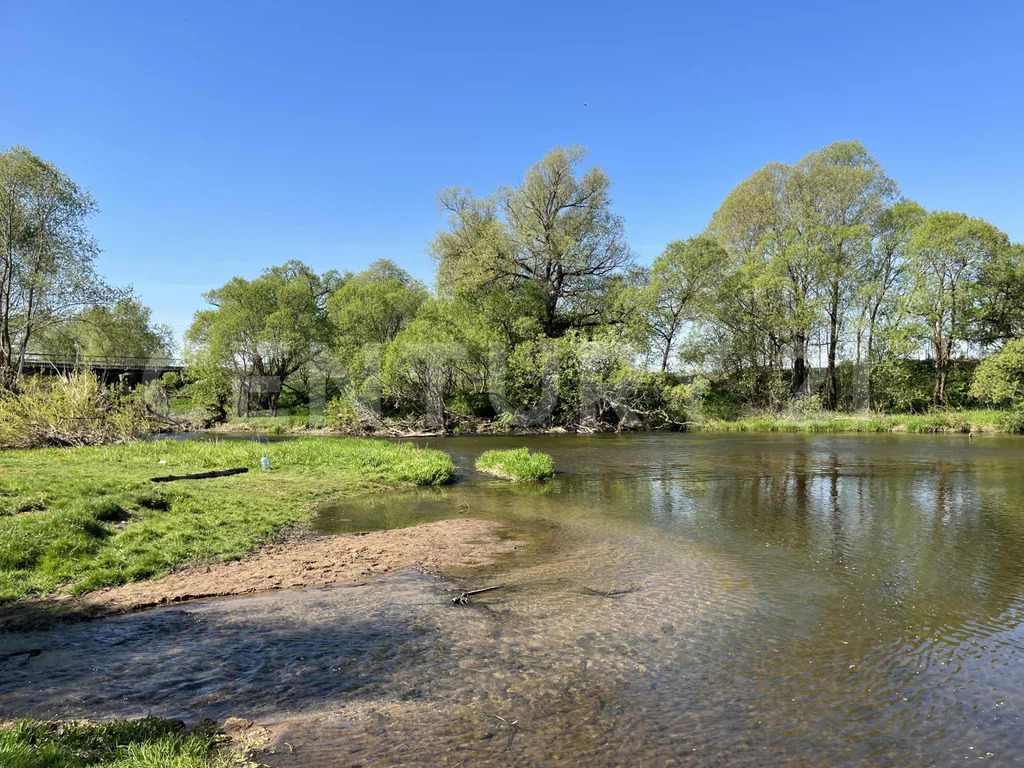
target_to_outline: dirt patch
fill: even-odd
[[[520,543],[501,539],[497,535],[498,523],[464,518],[425,523],[414,527],[340,536],[308,536],[272,543],[238,561],[186,568],[155,580],[128,584],[75,597],[65,595],[21,600],[0,610],[0,630],[33,629],[60,621],[94,618],[137,611],[157,606],[204,598],[251,594],[289,588],[320,587],[354,583],[410,566],[429,573],[452,567],[487,565],[499,556],[519,549]]]

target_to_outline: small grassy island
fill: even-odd
[[[517,449],[495,450],[487,451],[480,455],[475,464],[478,470],[500,478],[517,481],[530,480],[538,480],[550,477],[554,474],[553,460],[548,454],[532,451],[524,447]]]
[[[187,563],[236,559],[254,550],[289,526],[309,519],[315,501],[390,488],[449,483],[455,472],[447,453],[369,439],[320,440],[304,438],[270,445],[241,441],[158,441],[69,449],[47,449],[0,452],[0,604],[28,596],[65,592],[74,594],[161,576]],[[246,474],[195,481],[152,483],[149,478],[238,467],[249,468]],[[271,471],[260,471],[262,455],[268,455]]]

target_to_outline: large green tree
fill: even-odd
[[[897,189],[878,163],[858,141],[836,142],[806,156],[794,168],[790,183],[790,206],[797,253],[810,259],[815,266],[817,282],[822,294],[826,342],[826,369],[823,403],[826,408],[834,409],[839,405],[836,366],[851,302],[858,293],[864,272],[862,265],[870,259],[872,239],[877,223],[896,199]]]
[[[685,323],[696,319],[708,309],[709,301],[717,287],[720,273],[726,265],[727,254],[714,238],[703,235],[670,243],[661,255],[654,260],[648,279],[646,297],[650,332],[660,357],[661,371],[667,371],[678,338]]]
[[[860,312],[857,325],[856,360],[861,363],[862,354],[869,364],[877,363],[880,353],[892,350],[893,335],[902,332],[902,299],[907,279],[907,248],[913,233],[928,213],[915,201],[900,200],[882,213],[876,220],[871,251],[863,263],[859,294]],[[879,337],[889,342],[884,350],[878,350]]]
[[[779,367],[787,363],[792,367],[791,392],[805,392],[809,380],[808,352],[811,341],[822,335],[827,360],[822,402],[831,409],[837,406],[836,368],[853,300],[859,293],[877,222],[896,198],[897,188],[859,142],[838,142],[804,156],[795,166],[773,163],[761,168],[734,189],[713,216],[709,230],[729,255],[729,281],[716,313],[719,324],[729,329],[731,338],[747,346],[750,363]]]
[[[930,349],[935,369],[933,400],[935,405],[945,405],[949,365],[960,348],[974,337],[984,301],[985,287],[979,280],[988,266],[1010,247],[1007,236],[987,221],[952,212],[935,212],[928,215],[914,232],[908,244],[910,279],[906,299],[908,312],[917,322],[917,336]]]
[[[449,228],[437,234],[430,248],[438,263],[438,287],[447,295],[484,294],[495,290],[524,291],[536,297],[543,331],[549,337],[561,336],[567,329],[601,323],[607,281],[632,262],[621,219],[611,211],[610,180],[600,168],[581,169],[586,150],[576,146],[553,149],[527,172],[520,186],[500,188],[493,196],[478,199],[468,189],[452,188],[439,193],[439,207],[449,215]]]
[[[386,345],[415,317],[418,309],[429,296],[423,284],[388,260],[378,260],[365,270],[347,278],[342,286],[331,295],[328,301],[328,312],[334,327],[338,347],[348,354],[367,344]]]
[[[97,210],[93,198],[60,170],[22,146],[0,151],[0,388],[15,388],[21,377],[26,356],[38,334],[50,331],[73,318],[85,307],[95,304],[107,304],[123,296],[125,292],[112,290],[96,274],[94,263],[99,248],[86,229],[85,222]]]
[[[228,372],[235,386],[237,412],[246,416],[252,407],[276,411],[282,388],[293,386],[289,378],[328,351],[334,332],[327,310],[328,298],[342,280],[334,270],[320,275],[299,261],[290,261],[281,266],[269,268],[252,281],[237,277],[203,296],[213,308],[199,311],[186,336],[189,357],[205,366],[216,365]]]
[[[714,311],[716,347],[728,349],[719,353],[720,358],[728,357],[736,369],[780,369],[788,362],[792,367],[791,391],[795,393],[804,391],[808,373],[807,350],[819,316],[819,270],[807,241],[801,242],[789,204],[792,167],[773,162],[757,171],[732,190],[713,215],[708,230],[728,254],[727,269],[716,298]]]

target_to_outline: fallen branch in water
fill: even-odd
[[[243,467],[223,470],[219,470],[197,473],[181,475],[171,475],[151,478],[151,482],[157,483],[184,480],[207,479],[235,475],[249,472],[248,468]]]
[[[611,597],[609,598],[619,597],[639,591],[642,588],[639,586],[630,587],[621,589],[615,589],[604,591],[595,590],[588,587],[583,587],[582,590],[584,594],[603,597]]]
[[[508,731],[508,741],[506,746],[506,750],[511,747],[515,736],[519,729],[518,726],[518,720],[510,721],[499,715],[485,712],[485,714],[502,722]]]
[[[465,605],[469,604],[469,598],[476,595],[503,588],[506,585],[497,585],[489,587],[468,591],[464,591],[459,595],[452,598],[452,605]]]

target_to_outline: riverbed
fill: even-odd
[[[934,765],[969,759],[1005,766],[1024,762],[1024,628],[1024,441],[1007,437],[887,435],[633,435],[432,439],[428,445],[453,453],[461,481],[452,487],[371,496],[324,508],[315,522],[321,533],[351,533],[460,517],[497,521],[518,546],[491,566],[431,575],[410,571],[360,584],[198,602],[38,632],[0,636],[0,718],[141,716],[253,718],[274,732],[273,750],[258,758],[270,766]],[[559,475],[541,484],[509,484],[475,474],[472,461],[484,449],[525,445],[553,454]],[[450,602],[461,590],[499,586],[459,607]]]

